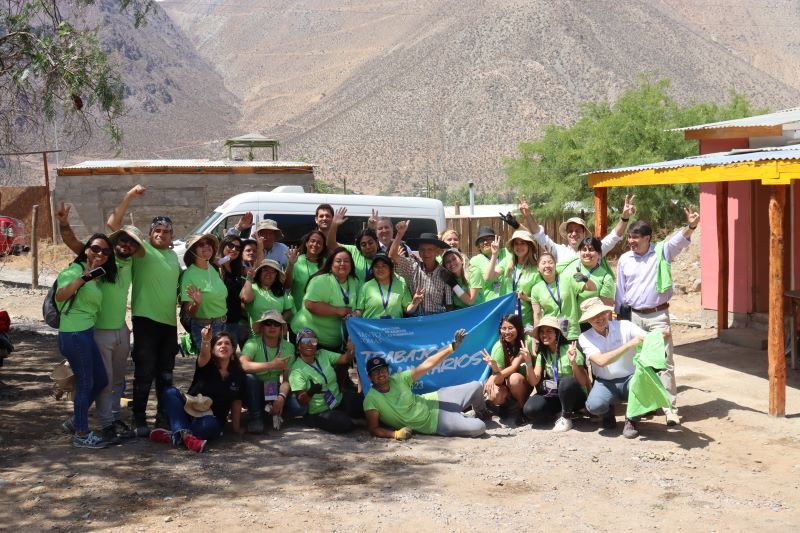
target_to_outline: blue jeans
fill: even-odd
[[[596,377],[592,388],[586,401],[585,407],[588,412],[594,415],[605,415],[611,406],[617,403],[626,402],[628,398],[630,381],[632,380],[633,374],[630,376],[608,380],[603,379]]]
[[[201,439],[210,441],[219,437],[222,435],[222,429],[216,417],[212,415],[194,418],[187,414],[184,409],[184,400],[179,390],[173,387],[164,390],[163,399],[165,410],[169,419],[171,432],[175,433],[187,430],[193,435]]]
[[[74,422],[76,433],[84,433],[88,431],[88,410],[99,394],[108,384],[108,380],[101,354],[94,340],[94,328],[78,332],[58,332],[59,351],[68,360],[75,378],[75,390],[73,396]]]
[[[202,339],[202,329],[209,325],[209,320],[199,320],[191,319],[191,336],[196,349],[200,352]],[[226,330],[226,325],[224,321],[220,319],[214,319],[210,322],[212,337],[221,332]]]
[[[247,406],[251,417],[256,413],[263,413],[266,405],[263,393],[263,382],[254,374],[246,374],[247,384]],[[308,406],[301,405],[297,399],[295,394],[290,393],[285,402],[282,415],[283,419],[306,415]]]

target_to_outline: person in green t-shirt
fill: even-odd
[[[219,243],[217,238],[214,234],[192,235],[187,241],[187,247],[184,259],[187,268],[181,276],[180,287],[182,310],[188,317],[192,339],[195,346],[199,347],[201,342],[202,330],[205,326],[211,325],[212,337],[225,330],[227,319],[227,288],[219,272],[214,266],[214,261]]]
[[[500,238],[491,227],[486,226],[479,228],[475,244],[479,249],[479,253],[469,259],[469,275],[470,284],[481,285],[481,297],[482,301],[488,301],[496,298],[501,295],[502,287],[502,281],[496,278],[492,279],[489,276],[490,265],[493,252],[493,244],[495,242],[496,254],[494,259],[495,263],[502,262],[505,258],[506,250],[500,246]]]
[[[560,263],[555,267],[558,273],[563,272],[567,275],[571,275],[577,280],[584,281],[591,278],[596,288],[592,290],[585,289],[578,296],[578,306],[591,297],[599,297],[605,305],[615,306],[616,282],[613,271],[608,263],[601,255],[602,245],[601,241],[595,237],[588,237],[580,242],[578,250],[580,256],[564,263]],[[587,324],[582,324],[581,331],[585,331],[592,327]]]
[[[542,318],[533,333],[536,348],[525,355],[525,364],[534,370],[527,372],[528,383],[537,389],[537,394],[527,399],[523,408],[524,416],[535,423],[541,423],[558,416],[553,431],[558,432],[567,431],[572,428],[572,419],[576,412],[584,408],[590,381],[584,356],[577,346],[577,341],[568,341],[561,331],[559,320],[554,317],[548,316]]]
[[[540,255],[538,268],[541,278],[531,287],[530,297],[534,318],[534,325],[538,325],[542,317],[547,316],[557,317],[560,321],[562,330],[569,340],[576,340],[580,335],[580,308],[577,302],[579,294],[585,290],[595,290],[596,287],[591,279],[585,281],[577,281],[573,275],[557,274],[555,260],[552,254],[545,252]]]
[[[95,233],[86,242],[74,261],[58,275],[55,299],[60,315],[58,342],[60,352],[68,361],[75,377],[75,389],[73,395],[73,417],[64,424],[64,428],[74,430],[73,446],[94,449],[103,448],[109,445],[100,435],[89,431],[88,418],[89,407],[96,399],[99,393],[108,385],[108,381],[101,354],[94,339],[95,324],[101,309],[103,294],[100,284],[114,284],[117,272],[113,247],[109,238],[103,234]]]
[[[495,241],[491,243],[492,253],[486,275],[489,280],[497,278],[501,280],[501,294],[516,293],[518,298],[516,312],[522,317],[524,327],[531,331],[533,327],[533,316],[530,297],[531,288],[540,278],[537,264],[540,250],[532,235],[526,230],[518,229],[513,233],[506,246],[509,252],[504,261],[497,263],[499,242]]]
[[[300,405],[307,406],[308,411],[303,420],[307,425],[333,433],[347,433],[355,427],[352,418],[363,418],[360,394],[352,390],[339,390],[335,368],[347,365],[353,360],[354,346],[349,341],[345,353],[338,353],[318,348],[318,339],[313,330],[305,328],[297,331],[297,359],[289,375],[290,386]]]
[[[366,371],[372,385],[365,398],[363,404],[368,429],[374,437],[407,440],[414,432],[447,436],[476,437],[485,433],[486,427],[483,420],[490,416],[483,397],[481,384],[475,381],[459,385],[441,388],[437,391],[420,395],[413,393],[412,384],[444,361],[460,345],[467,333],[464,329],[456,331],[452,343],[431,356],[414,368],[391,374],[386,360],[379,356],[369,358],[366,363]],[[477,418],[464,417],[461,412],[471,407]],[[381,423],[395,429],[385,429]]]
[[[292,408],[290,397],[289,371],[296,361],[294,346],[283,338],[286,322],[281,313],[274,309],[268,309],[253,325],[255,336],[249,338],[244,347],[240,358],[241,366],[247,374],[247,403],[249,416],[248,433],[259,434],[264,431],[263,417],[265,406],[269,405],[274,429],[280,429],[285,410],[291,414]],[[303,414],[295,401],[297,414]]]
[[[443,253],[442,258],[442,264],[446,270],[440,271],[440,275],[444,281],[454,291],[453,304],[456,309],[464,308],[476,304],[483,303],[481,290],[483,286],[482,282],[467,278],[468,269],[466,256],[456,248],[450,248]]]
[[[492,349],[491,354],[484,353],[484,360],[490,368],[491,372],[484,384],[484,393],[489,403],[502,409],[517,407],[517,413],[516,424],[522,424],[522,408],[532,389],[526,379],[528,368],[524,363],[524,356],[533,348],[525,333],[521,316],[512,313],[502,317],[499,326],[499,338]]]
[[[346,216],[347,207],[337,209],[328,232],[326,241],[328,252],[332,253],[337,247],[342,247],[348,250],[352,256],[354,272],[360,283],[363,284],[369,278],[371,273],[370,269],[371,263],[375,256],[380,250],[380,243],[374,228],[377,223],[377,211],[373,211],[373,215],[368,221],[368,227],[361,230],[356,234],[355,245],[341,244],[337,241],[338,228],[348,220]]]
[[[253,272],[248,274],[240,294],[240,297],[250,324],[250,336],[253,335],[252,324],[259,319],[264,312],[270,309],[274,309],[281,313],[287,322],[292,315],[294,307],[293,300],[286,283],[283,269],[277,261],[272,259],[264,259]]]
[[[413,314],[422,301],[423,293],[420,289],[412,297],[403,279],[394,274],[394,264],[385,253],[377,253],[370,266],[372,277],[360,288],[358,301],[355,310],[355,314],[369,319],[394,319]]]
[[[309,280],[323,265],[327,253],[326,244],[326,235],[321,231],[316,229],[311,231],[302,237],[299,247],[290,247],[288,255],[288,264],[285,276],[285,285],[291,287],[291,293],[294,305],[294,315],[302,309],[304,297]],[[326,213],[322,209],[319,213]],[[331,219],[333,215],[331,211]]]

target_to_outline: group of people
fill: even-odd
[[[485,420],[494,412],[537,424],[555,420],[554,431],[567,431],[582,412],[599,417],[606,428],[616,424],[614,404],[627,400],[635,350],[649,331],[662,330],[667,345],[666,370],[660,375],[672,403],[665,411],[667,424],[678,424],[668,307],[672,291],[669,263],[688,243],[700,215],[687,208],[687,225],[663,242],[652,243],[652,228],[642,220],[626,227],[635,210],[634,197],[627,197],[617,226],[602,241],[592,236],[582,218],[570,218],[559,229],[567,244],[556,243],[539,226],[524,199],[520,201],[521,222],[511,215],[502,217],[515,231],[505,244],[491,227],[479,227],[475,244],[480,252],[469,259],[460,249],[460,236],[453,229],[404,241],[409,225],[373,214],[352,245],[337,242],[338,228],[347,221],[347,209],[321,204],[315,214],[316,227],[295,246],[287,246],[276,221],[265,219],[256,223],[248,212],[221,238],[211,233],[188,238],[182,267],[173,248],[172,220],[167,216],[154,217],[147,233],[122,223],[131,202],[146,193],[140,184],[129,190],[107,220],[110,235],[97,233],[80,243],[69,226],[69,209],[61,205],[57,214],[64,243],[78,255],[58,276],[55,297],[60,314],[58,345],[76,377],[73,415],[62,424],[76,447],[97,449],[137,436],[199,452],[226,431],[262,433],[267,425],[279,430],[286,418],[299,418],[309,426],[336,433],[348,432],[361,417],[372,435],[403,440],[416,432],[449,436],[476,436],[485,433]],[[346,330],[347,318],[391,319],[440,313],[485,302],[509,293],[516,294],[516,310],[499,321],[497,342],[483,353],[490,374],[484,383],[472,382],[423,395],[413,394],[413,383],[453,354],[468,332],[454,327],[453,341],[413,369],[391,374],[386,359],[374,356],[365,362],[371,387],[366,396],[350,376],[355,351]],[[192,382],[183,393],[172,383],[180,319],[198,356]],[[120,400],[126,386],[125,371],[129,352],[134,362],[131,427],[121,419]],[[619,258],[616,275],[603,256],[626,236],[631,249]],[[147,420],[147,401],[154,382],[157,402],[154,430]],[[89,431],[88,411],[93,402],[103,431]],[[625,419],[624,436],[637,436],[637,419]],[[132,351],[126,317],[129,292],[133,331]]]

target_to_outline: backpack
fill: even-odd
[[[45,323],[52,328],[58,329],[60,325],[60,319],[62,311],[58,309],[57,303],[55,297],[58,288],[56,280],[48,291],[42,305],[42,312]],[[77,292],[64,303],[63,314],[67,314],[77,293]]]

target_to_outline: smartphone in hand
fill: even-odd
[[[105,275],[106,273],[105,269],[102,267],[98,267],[89,271],[88,276],[93,280]]]

